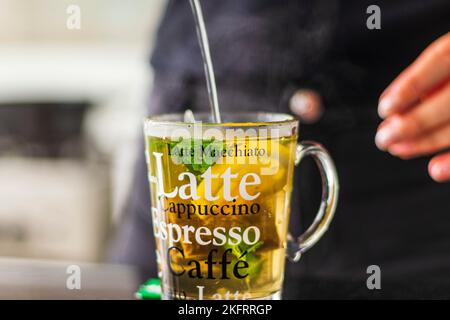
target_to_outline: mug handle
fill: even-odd
[[[295,240],[289,233],[288,236],[287,256],[292,261],[297,263],[300,259],[302,254],[314,245],[323,235],[327,230],[329,225],[332,221],[337,204],[339,185],[338,178],[334,163],[326,149],[318,143],[310,141],[305,141],[297,144],[295,164],[297,166],[305,156],[309,156],[313,157],[319,169],[322,181],[322,198],[320,207],[312,224],[304,233]]]

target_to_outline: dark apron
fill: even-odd
[[[374,144],[374,136],[380,120],[376,115],[377,98],[392,79],[408,65],[432,41],[450,30],[450,1],[378,1],[382,15],[382,30],[369,31],[366,27],[368,1],[285,1],[241,0],[213,1],[203,0],[204,11],[218,83],[219,97],[223,110],[248,110],[289,112],[289,98],[298,88],[312,88],[321,93],[326,113],[315,125],[301,125],[299,138],[319,141],[327,148],[336,162],[341,184],[340,199],[334,222],[325,237],[295,266],[288,266],[288,271],[305,275],[346,277],[365,276],[368,264],[380,265],[384,277],[398,278],[413,276],[419,278],[447,276],[450,265],[450,184],[436,184],[427,175],[427,158],[406,161],[400,160],[378,150]],[[161,26],[152,60],[156,75],[149,110],[151,114],[183,111],[187,106],[196,111],[209,109],[200,55],[188,1],[170,1]],[[146,169],[142,150],[137,166],[128,204],[111,253],[112,261],[145,266],[151,275],[156,270]],[[291,231],[297,235],[311,223],[320,200],[320,178],[312,161],[305,160],[296,172],[291,219]]]

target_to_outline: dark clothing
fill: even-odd
[[[368,264],[380,265],[384,278],[447,276],[450,264],[450,184],[436,184],[427,174],[427,158],[402,161],[378,150],[374,144],[374,137],[379,120],[377,113],[377,100],[383,89],[433,41],[450,30],[450,1],[444,0],[376,1],[381,10],[381,30],[369,30],[366,26],[368,1],[238,0],[202,1],[216,75],[220,103],[223,111],[244,110],[259,110],[289,112],[288,102],[293,92],[300,88],[312,88],[319,92],[324,102],[325,114],[317,124],[300,126],[300,140],[310,139],[318,141],[327,147],[336,163],[341,183],[340,201],[332,226],[324,237],[296,266],[299,273],[311,276],[328,276],[351,277],[365,275]],[[149,112],[153,114],[174,112],[190,108],[196,111],[209,109],[201,57],[188,1],[170,1],[160,28],[152,62],[156,76]],[[117,240],[120,247],[115,256],[116,261],[155,267],[147,177],[143,155],[139,161],[122,231]],[[312,161],[304,161],[296,173],[296,185],[293,195],[291,229],[297,235],[312,221],[320,199],[320,179]]]

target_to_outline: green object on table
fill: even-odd
[[[157,278],[152,278],[148,280],[142,285],[141,285],[136,293],[136,298],[144,300],[157,300],[161,299],[161,284],[159,279]]]

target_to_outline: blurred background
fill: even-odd
[[[0,257],[14,257],[53,260],[100,262],[104,260],[108,242],[120,217],[121,208],[127,195],[132,169],[136,155],[144,108],[152,86],[152,74],[149,63],[149,55],[152,49],[153,38],[165,4],[164,0],[134,0],[132,5],[125,1],[113,0],[79,0],[75,1],[55,0],[0,0]],[[81,29],[70,29],[65,25],[70,14],[66,11],[70,4],[81,7]]]
[[[130,298],[149,276],[138,266],[108,264],[108,252],[118,226],[125,226],[121,252],[128,254],[127,264],[137,260],[154,263],[149,209],[146,214],[148,182],[142,150],[142,117],[149,108],[154,74],[149,63],[157,29],[168,0],[0,0],[0,298]],[[317,123],[302,125],[302,139],[321,141],[332,154],[340,175],[340,201],[332,231],[297,265],[287,264],[286,297],[377,298],[366,287],[366,266],[378,264],[383,270],[383,297],[448,297],[450,286],[448,279],[450,241],[447,197],[449,185],[435,184],[426,173],[427,157],[406,162],[379,151],[373,142],[379,120],[376,109],[377,99],[386,86],[434,40],[449,31],[448,0],[378,1],[383,8],[383,29],[370,31],[366,26],[368,1],[313,1],[204,1],[204,11],[212,23],[208,26],[212,49],[221,96],[227,108],[290,112],[295,94],[311,88],[319,93],[325,109]],[[174,111],[190,105],[195,113],[208,103],[194,23],[187,0],[172,1],[161,29],[158,47],[152,58],[157,78],[151,112]],[[302,197],[293,197],[291,226],[308,226],[314,217],[302,213],[314,213],[321,196],[317,170],[312,161],[302,163],[303,173],[297,170],[295,183]],[[82,290],[69,290],[67,266],[78,265],[82,271]],[[136,195],[130,202],[128,225],[120,221],[129,194]],[[78,7],[80,11],[80,29],[67,27]],[[138,179],[132,183],[134,168]]]

